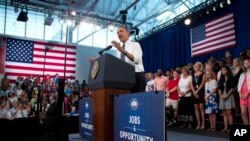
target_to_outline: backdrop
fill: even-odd
[[[194,19],[193,25],[189,26],[184,25],[184,22],[182,21],[162,31],[144,39],[139,41],[142,47],[143,53],[143,60],[146,72],[156,72],[157,69],[160,68],[164,70],[171,68],[174,68],[181,65],[185,65],[190,62],[194,63],[196,61],[200,61],[205,62],[211,56],[217,57],[217,60],[221,60],[225,52],[225,49],[204,55],[196,57],[192,57],[191,54],[190,29],[191,28],[214,18],[230,12],[234,13],[235,22],[236,38],[236,46],[227,50],[231,51],[234,57],[239,57],[240,52],[244,51],[250,47],[250,7],[249,9],[250,1],[248,0],[235,0],[231,6],[228,6],[204,16],[198,19]]]

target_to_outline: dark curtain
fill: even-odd
[[[235,0],[231,6],[227,6],[212,13],[208,15],[204,15],[201,17],[196,16],[192,17],[193,19],[193,25],[189,26],[184,25],[183,20],[170,27],[162,31],[144,39],[140,41],[142,47],[143,53],[143,60],[146,73],[150,71],[155,72],[159,68],[165,70],[167,69],[185,65],[190,62],[194,63],[194,62],[198,61],[205,62],[210,56],[214,56],[217,60],[221,60],[225,53],[225,50],[230,50],[234,57],[239,57],[240,52],[244,51],[250,47],[250,1],[246,0]],[[214,18],[233,11],[235,18],[236,41],[236,45],[235,47],[218,51],[204,55],[195,57],[191,57],[190,27],[196,26],[210,20]]]

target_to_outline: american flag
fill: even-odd
[[[61,79],[64,77],[65,50],[66,45],[57,44],[41,42],[37,41],[31,41],[11,38],[7,38],[6,56],[5,69],[5,73],[11,81],[16,80],[17,76],[22,76],[24,77],[33,75],[34,76],[38,75],[42,78],[43,75],[50,74],[48,75],[53,76],[57,73]],[[76,46],[67,46],[66,59],[66,70],[65,79],[68,79],[72,74],[75,78],[76,68]],[[49,48],[46,53],[45,48]]]
[[[191,50],[192,56],[197,56],[213,52],[219,50],[227,48],[234,47],[236,44],[235,34],[234,15],[233,13],[230,13],[206,23],[198,26],[191,29]]]

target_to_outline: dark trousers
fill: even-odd
[[[131,93],[141,92],[145,92],[145,85],[146,87],[145,80],[145,76],[144,72],[136,72],[135,75],[135,79],[136,83],[135,84],[131,90]]]

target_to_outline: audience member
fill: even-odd
[[[205,129],[205,117],[204,102],[205,104],[204,97],[204,90],[205,80],[205,76],[203,72],[202,63],[198,62],[196,62],[194,66],[194,73],[192,77],[193,78],[191,83],[191,87],[193,94],[193,99],[195,112],[197,123],[196,129]]]
[[[250,60],[248,59],[247,58],[244,62],[244,64],[245,72],[240,75],[238,86],[238,91],[240,100],[240,104],[241,112],[243,123],[245,125],[250,125],[250,92],[249,94],[250,86]]]
[[[216,115],[218,112],[217,94],[217,82],[214,77],[213,72],[211,72],[207,71],[206,74],[205,92],[205,109],[205,113],[209,115],[210,128],[206,130],[211,131],[216,131]]]
[[[176,123],[178,118],[178,104],[179,100],[178,85],[180,78],[180,72],[176,70],[174,70],[173,73],[173,79],[169,81],[169,82],[166,87],[166,107],[169,108],[173,108],[174,111],[174,115],[172,120],[171,118],[169,125]]]
[[[154,75],[150,72],[148,73],[147,74],[148,81],[147,81],[145,89],[147,89],[144,91],[149,92],[153,92],[154,90],[154,86],[155,88],[154,84],[155,84],[153,76]]]
[[[234,124],[233,123],[232,109],[235,108],[235,102],[233,94],[234,89],[234,85],[233,78],[232,74],[229,68],[230,67],[225,66],[223,68],[222,66],[221,72],[222,74],[219,80],[218,87],[218,92],[220,97],[219,104],[219,109],[222,110],[223,114],[224,124],[224,130],[223,128],[222,132],[228,132],[228,124],[230,125]]]
[[[164,91],[166,89],[166,85],[167,85],[169,80],[168,79],[167,77],[163,75],[163,73],[161,69],[158,69],[157,72],[157,77],[154,79],[155,91]]]
[[[189,75],[189,70],[186,66],[182,68],[182,74],[178,84],[178,91],[180,99],[179,106],[179,116],[178,121],[182,122],[183,124],[179,127],[183,127],[181,128],[188,126],[188,128],[192,128],[193,116],[193,108],[189,106],[192,105],[191,91],[192,76]]]

